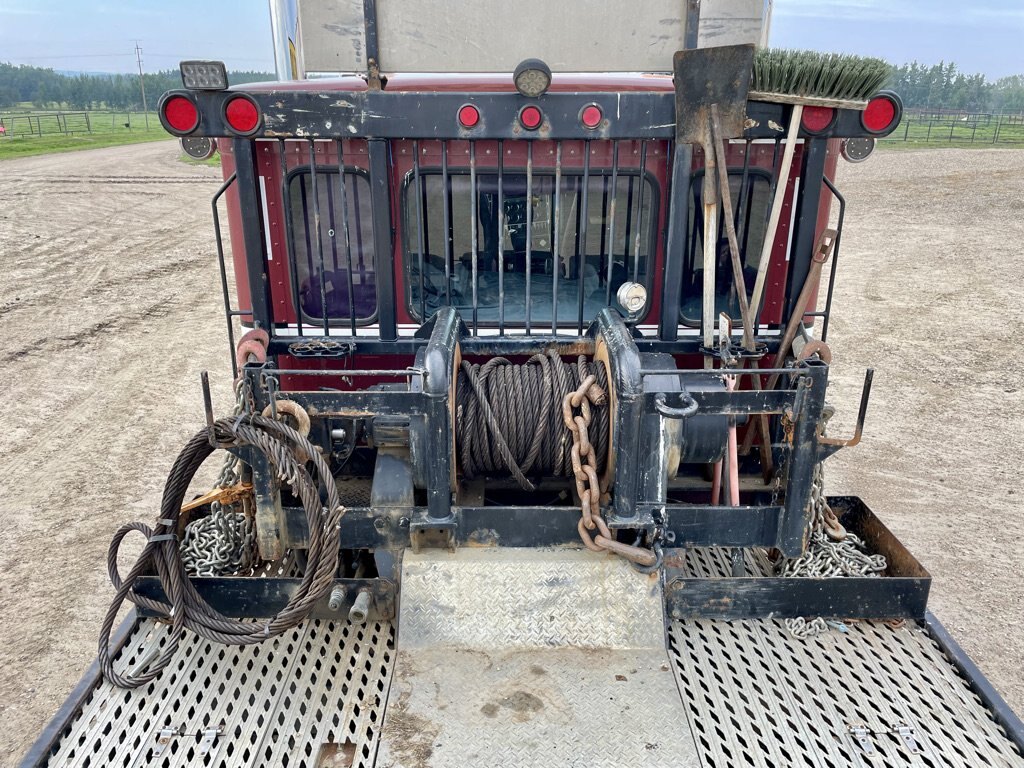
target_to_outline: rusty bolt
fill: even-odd
[[[336,612],[340,611],[344,603],[347,592],[346,588],[340,585],[336,585],[331,592],[329,600],[329,610]]]
[[[374,520],[374,526],[377,531],[383,533],[389,526],[389,522],[388,518],[383,516],[379,517]]]

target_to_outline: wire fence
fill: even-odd
[[[985,113],[927,108],[904,111],[900,127],[882,141],[916,144],[999,145],[1024,145],[1024,113]]]
[[[154,112],[145,113],[138,111],[25,111],[0,114],[0,137],[22,137],[56,135],[72,135],[145,131],[160,127],[159,120]]]

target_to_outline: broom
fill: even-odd
[[[754,315],[759,318],[768,264],[777,233],[803,111],[804,105],[863,110],[869,98],[883,85],[890,73],[890,66],[885,60],[840,54],[780,49],[760,49],[755,53],[749,98],[753,100],[789,104],[793,105],[776,188],[750,303]]]

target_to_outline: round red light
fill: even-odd
[[[877,133],[886,130],[893,122],[896,115],[896,107],[892,100],[884,96],[871,99],[862,115],[862,125],[869,131]]]
[[[597,105],[589,105],[583,108],[580,117],[582,123],[586,128],[591,129],[597,128],[600,124],[603,118],[602,110]]]
[[[835,110],[828,107],[814,106],[807,106],[803,108],[802,123],[803,127],[809,132],[816,133],[823,131],[832,123],[835,114]]]
[[[529,130],[535,130],[540,126],[543,120],[543,115],[540,109],[534,106],[527,106],[520,111],[519,120],[522,125]]]
[[[246,97],[235,97],[228,102],[225,109],[225,117],[230,127],[237,132],[245,134],[253,131],[259,126],[259,112],[255,104]]]
[[[175,133],[189,133],[197,127],[199,120],[198,110],[191,100],[183,96],[173,96],[164,103],[163,114],[166,122]]]
[[[468,104],[463,106],[459,109],[458,116],[459,123],[465,128],[473,128],[478,125],[480,118],[480,114],[477,108],[472,105]]]

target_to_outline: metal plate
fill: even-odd
[[[467,549],[454,553],[405,554],[398,661],[382,732],[378,764],[381,768],[500,765],[505,766],[699,766],[698,760],[665,650],[661,595],[657,580],[637,573],[620,559],[577,550]]]
[[[329,753],[354,755],[345,766],[368,767],[374,764],[380,722],[394,658],[393,632],[390,623],[355,625],[310,620],[284,636],[263,644],[242,647],[222,646],[189,634],[182,643],[173,664],[153,684],[128,692],[102,681],[84,701],[81,713],[68,727],[46,766],[162,766],[312,766]],[[167,641],[168,627],[151,619],[139,621],[115,664],[130,668]],[[208,754],[202,754],[203,733],[223,725],[222,733],[213,739]]]

